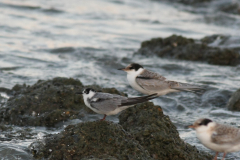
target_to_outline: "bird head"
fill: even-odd
[[[188,128],[192,128],[196,130],[198,132],[199,130],[199,132],[208,130],[210,126],[211,127],[213,123],[213,121],[212,120],[205,118],[201,118],[203,119],[199,119],[195,121],[193,125],[188,126]]]
[[[138,69],[143,69],[143,68],[140,64],[134,63],[132,63],[127,66],[128,67],[118,69],[118,70],[122,70],[128,73],[136,72],[140,70]]]
[[[82,94],[84,98],[85,97],[90,98],[95,95],[96,91],[94,89],[90,88],[87,88],[85,89],[81,92],[76,92],[76,94]]]

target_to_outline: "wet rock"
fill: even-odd
[[[239,53],[240,53],[240,45],[239,47],[240,40],[238,36],[233,36],[217,34],[215,34],[213,35],[207,36],[201,39],[201,42],[204,44],[208,45],[212,47],[229,48],[234,50]]]
[[[173,2],[177,2],[189,5],[195,5],[201,3],[207,2],[211,2],[213,0],[172,0]]]
[[[145,102],[147,103],[140,104],[136,107],[130,108],[124,112],[119,116],[120,123],[127,132],[131,133],[140,144],[147,150],[148,150],[152,158],[156,159],[167,160],[171,160],[175,159],[180,160],[209,160],[213,158],[213,157],[205,153],[200,153],[196,148],[192,146],[180,139],[179,134],[176,127],[173,125],[168,116],[164,115],[160,106],[154,106],[154,104],[150,102]]]
[[[80,123],[76,125],[69,125],[65,130],[58,134],[49,136],[46,138],[44,142],[38,142],[32,143],[29,147],[34,157],[40,159],[44,158],[48,158],[51,160],[60,160],[64,159],[68,160],[89,159],[107,159],[112,160],[119,159],[123,160],[126,159],[152,159],[149,154],[131,135],[124,131],[122,127],[118,124],[115,124],[111,122],[103,121],[98,121],[94,122],[90,122]]]
[[[53,135],[47,135],[43,141],[37,141],[31,144],[29,148],[34,157],[38,159],[46,158],[52,160],[58,160],[65,159],[69,160],[86,159],[107,159],[111,160],[120,159],[149,159],[174,160],[172,159],[185,160],[211,160],[213,157],[205,153],[201,153],[194,147],[182,141],[176,128],[169,119],[169,117],[164,115],[160,106],[155,106],[150,102],[145,102],[147,103],[140,104],[135,107],[129,108],[119,115],[120,120],[120,124],[115,124],[111,122],[105,121],[86,122],[68,126],[61,133]]]
[[[8,132],[5,132],[4,137],[4,141],[7,140],[11,140],[15,139],[16,140],[20,140],[33,139],[33,135],[34,136],[37,134],[35,133],[30,132],[33,131],[29,128],[22,129],[12,130],[11,129],[11,127],[10,130],[11,132],[10,133],[8,129]]]
[[[203,108],[213,108],[211,107],[225,108],[228,102],[228,101],[232,94],[233,93],[228,90],[220,90],[216,89],[218,90],[212,89],[214,90],[210,90],[204,93],[204,95],[202,97],[202,101],[200,106]]]
[[[71,47],[64,47],[62,48],[57,48],[50,50],[50,53],[59,53],[57,54],[62,53],[71,53],[75,51],[75,49]]]
[[[201,41],[176,35],[172,35],[172,36],[165,38],[155,38],[148,41],[142,42],[141,47],[135,54],[136,55],[151,56],[156,55],[160,57],[167,58],[171,58],[175,59],[186,60],[197,61],[206,62],[210,64],[221,65],[227,65],[234,66],[240,64],[240,56],[238,52],[236,50],[232,49],[213,47],[209,46],[206,42],[208,43],[213,42],[209,39],[208,41],[206,38]]]
[[[213,34],[215,35],[205,36],[205,37],[201,39],[201,41],[203,44],[212,45],[215,43],[217,45],[225,44],[223,43],[228,40],[230,37],[230,36],[218,34]]]
[[[4,92],[8,94],[10,94],[11,90],[7,88],[1,87],[0,88],[0,92]]]
[[[227,103],[227,107],[229,110],[236,111],[240,111],[240,89],[239,89],[234,93],[233,94],[229,100],[228,105]]]
[[[14,129],[10,126],[8,126],[1,124],[0,125],[0,132],[9,131],[10,129],[10,131]]]
[[[38,132],[32,132],[32,129],[28,128],[22,128],[18,127],[17,129],[15,126],[15,128],[10,125],[5,125],[1,124],[0,127],[1,136],[0,139],[1,141],[5,141],[20,140],[24,140],[31,139],[35,138]]]
[[[239,15],[240,13],[240,1],[238,0],[166,0],[164,1],[170,2],[168,1],[174,2],[181,3],[181,4],[193,6],[195,8],[201,9],[201,12],[203,12],[203,10],[206,10],[206,12],[210,12],[205,8],[211,8],[211,13],[215,13],[220,11],[226,13],[235,14]],[[159,1],[163,1],[164,0],[159,0]]]
[[[95,113],[88,109],[85,105],[83,99],[81,95],[76,95],[75,93],[83,90],[84,87],[80,81],[70,78],[64,78],[58,77],[51,80],[44,81],[40,80],[35,84],[31,86],[24,85],[16,85],[12,88],[11,92],[13,96],[10,98],[8,100],[4,106],[0,108],[0,122],[7,124],[13,124],[23,126],[43,126],[52,127],[57,123],[71,119],[82,118],[85,115],[79,114],[79,110],[83,109],[87,111],[87,113]],[[117,90],[113,88],[114,89],[104,89],[102,90],[111,93],[120,94]],[[92,87],[101,90],[101,88],[97,86]]]
[[[228,13],[240,15],[240,1],[235,1],[237,0],[233,1],[235,0],[229,1],[222,1],[222,3],[218,3],[217,4],[217,0],[215,0],[216,3],[214,3],[219,5],[215,5],[217,9],[218,10],[222,11],[226,13]]]

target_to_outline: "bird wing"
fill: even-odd
[[[193,85],[185,83],[182,83],[174,81],[170,81],[166,80],[166,78],[157,73],[152,72],[147,70],[144,70],[140,75],[136,77],[136,83],[142,87],[144,89],[152,92],[162,90],[169,89],[173,89],[183,91],[190,91],[201,90],[204,89],[198,86]]]
[[[213,133],[211,137],[212,142],[218,144],[226,144],[230,143],[231,144],[240,143],[240,131],[239,129],[234,127],[221,124],[217,124],[217,125],[214,132]]]
[[[114,110],[118,107],[128,106],[133,105],[147,101],[155,98],[159,96],[157,94],[153,94],[146,96],[131,98],[124,97],[119,95],[104,93],[97,93],[90,99],[90,103],[92,107],[103,112],[109,112]]]
[[[89,100],[92,107],[103,112],[109,112],[114,110],[119,106],[121,105],[121,101],[127,99],[127,97],[125,97],[118,95],[106,93],[97,93]]]
[[[167,81],[166,78],[157,73],[152,72],[147,70],[144,70],[140,75],[136,77],[136,83],[142,87],[144,89],[152,92],[156,91],[156,92],[160,90],[170,89],[172,85],[173,86],[176,86],[177,84],[177,82],[171,81]]]

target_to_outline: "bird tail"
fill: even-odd
[[[125,100],[122,101],[121,106],[135,105],[136,104],[148,101],[149,100],[153,99],[158,97],[158,94],[156,93],[154,94],[153,94],[146,96],[139,97],[129,98]]]
[[[173,89],[181,91],[193,92],[193,93],[202,95],[205,91],[206,91],[207,87],[198,86],[184,83],[178,83],[178,85],[176,86],[171,87],[171,89]]]

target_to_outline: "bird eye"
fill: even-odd
[[[87,94],[89,93],[89,90],[85,90],[84,93]]]

